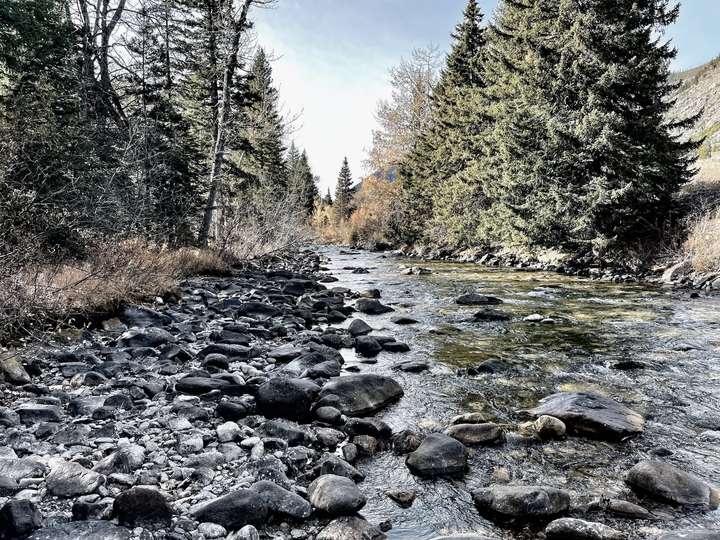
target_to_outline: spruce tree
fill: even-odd
[[[319,194],[315,178],[310,167],[306,151],[300,152],[292,142],[287,155],[286,162],[288,173],[288,190],[293,196],[293,198],[309,217],[315,209],[316,200]]]
[[[456,236],[469,236],[469,222],[473,220],[474,199],[481,198],[468,175],[460,176],[470,168],[480,151],[477,145],[478,136],[485,128],[487,123],[480,94],[485,85],[484,76],[484,51],[486,43],[485,30],[482,26],[483,15],[476,0],[469,0],[462,21],[452,34],[453,44],[434,94],[430,121],[418,138],[413,150],[401,165],[400,172],[403,183],[407,222],[409,227],[407,240],[412,241],[433,234],[427,228],[440,226],[444,231],[434,236],[447,237],[448,228],[458,229]],[[463,194],[459,208],[455,203],[459,193]]]
[[[341,221],[348,219],[352,211],[351,207],[352,193],[352,176],[347,158],[345,157],[339,174],[335,192],[334,207],[336,220]]]

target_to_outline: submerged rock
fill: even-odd
[[[131,531],[126,528],[117,526],[105,521],[78,521],[53,526],[37,530],[27,540],[130,540],[131,536]]]
[[[366,416],[376,413],[403,396],[403,389],[395,380],[388,377],[372,374],[360,374],[337,377],[330,380],[320,391],[320,404],[325,405],[331,405],[347,416]]]
[[[473,499],[479,511],[492,517],[513,518],[524,520],[553,517],[566,512],[570,505],[570,494],[563,490],[547,486],[516,486],[494,485],[473,492]]]
[[[470,294],[465,294],[456,299],[456,303],[460,305],[468,306],[491,305],[498,305],[504,302],[500,299],[495,297],[482,295],[475,293],[468,293]]]
[[[667,463],[656,461],[642,461],[636,465],[627,473],[626,481],[633,489],[661,500],[681,505],[691,506],[695,505],[708,507],[712,509],[717,509],[720,502],[720,491],[706,483],[694,475],[683,471]]]
[[[416,450],[408,455],[405,463],[412,473],[424,477],[447,476],[459,476],[465,473],[467,466],[467,450],[461,442],[445,434],[434,433],[427,436]]]
[[[493,309],[485,309],[478,312],[473,315],[473,320],[480,322],[502,322],[511,320],[511,316],[501,311]]]
[[[644,418],[638,413],[607,397],[590,393],[558,393],[542,399],[537,407],[528,411],[532,415],[540,417],[546,415],[561,419],[572,433],[610,440],[618,440],[642,433],[644,429]]]
[[[338,518],[322,529],[315,540],[385,540],[386,536],[380,529],[372,525],[361,517],[354,516]]]
[[[701,530],[698,529],[694,530],[689,530],[669,532],[662,535],[656,540],[720,540],[720,531],[713,531],[705,529]]]
[[[355,307],[359,312],[372,315],[378,315],[383,314],[394,311],[394,309],[390,307],[383,304],[375,299],[362,298],[357,301]]]
[[[504,431],[502,427],[496,424],[488,423],[483,423],[479,424],[457,424],[452,426],[446,430],[446,434],[469,446],[478,445],[492,445],[501,443],[504,439]]]
[[[566,518],[561,518],[550,523],[545,530],[546,540],[622,540],[626,537],[620,531],[599,523],[590,522],[578,519]]]

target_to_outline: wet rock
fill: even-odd
[[[246,407],[240,403],[229,401],[223,401],[215,408],[215,414],[222,419],[229,421],[236,421],[246,417],[248,412]]]
[[[551,522],[545,530],[546,540],[622,540],[626,537],[620,531],[599,523],[590,522],[578,519],[566,518],[562,518]]]
[[[410,352],[410,346],[403,342],[392,341],[390,342],[386,342],[382,344],[382,348],[388,352],[393,353],[401,353]]]
[[[483,309],[473,315],[473,320],[480,322],[500,322],[507,321],[511,320],[511,316],[501,311],[493,309]]]
[[[565,436],[567,428],[565,424],[559,419],[552,416],[542,415],[534,422],[534,428],[538,436],[543,440],[559,439]]]
[[[310,484],[308,488],[308,497],[311,504],[317,509],[331,516],[352,515],[366,505],[366,498],[360,491],[352,480],[347,477],[329,474],[321,476]]]
[[[367,435],[360,435],[354,437],[352,441],[361,456],[370,457],[374,456],[381,448],[379,441],[374,437]]]
[[[151,309],[140,306],[126,306],[118,316],[118,319],[129,327],[135,326],[143,328],[148,327],[169,325],[174,321],[170,316]]]
[[[315,442],[315,438],[309,431],[302,427],[284,421],[272,420],[268,420],[265,424],[263,428],[267,436],[281,439],[287,442],[289,446],[310,445]]]
[[[393,370],[394,369],[408,373],[421,373],[430,369],[430,365],[428,362],[421,360],[411,360],[409,361],[400,362],[393,366]]]
[[[667,463],[656,461],[642,461],[633,467],[626,475],[626,483],[635,490],[648,495],[657,499],[685,506],[704,506],[713,509],[717,509],[720,502],[720,491],[706,483],[694,475],[683,471]]]
[[[419,321],[409,316],[403,315],[393,316],[390,320],[393,324],[405,326],[403,325],[413,325],[418,323]]]
[[[17,538],[24,538],[42,525],[42,516],[34,503],[27,500],[20,500],[12,499],[0,508],[0,540],[11,540]]]
[[[599,499],[591,502],[589,506],[589,510],[595,510],[613,514],[622,518],[629,519],[653,519],[653,514],[643,507],[625,500],[615,499]]]
[[[265,524],[270,514],[270,511],[265,498],[252,489],[240,489],[213,500],[198,505],[190,509],[191,514],[197,521],[217,523],[229,530],[238,529],[249,524]]]
[[[344,460],[334,455],[330,455],[320,462],[315,469],[315,471],[318,476],[327,475],[333,475],[346,477],[350,479],[354,482],[360,482],[366,477],[354,467]]]
[[[127,528],[114,525],[106,521],[78,521],[53,526],[37,530],[27,540],[130,540],[132,536],[131,531]]]
[[[268,352],[268,357],[273,358],[282,363],[288,362],[298,357],[303,354],[303,350],[293,345],[285,345],[272,350]]]
[[[227,388],[231,384],[227,381],[219,378],[203,377],[186,377],[176,381],[175,390],[180,393],[192,395],[203,395],[215,390],[221,391]]]
[[[460,476],[465,473],[467,466],[467,450],[464,445],[457,440],[444,434],[434,433],[427,436],[416,450],[408,455],[405,463],[413,474],[424,477],[447,476]]]
[[[394,453],[400,455],[408,454],[418,449],[422,442],[422,439],[420,435],[414,431],[410,430],[403,430],[392,436],[392,445]]]
[[[262,320],[266,320],[281,314],[281,310],[270,304],[259,302],[246,302],[239,305],[237,309],[237,314],[240,316],[244,316]]]
[[[347,416],[366,416],[376,413],[397,400],[403,395],[402,387],[394,380],[388,377],[372,374],[358,374],[333,378],[320,390],[320,405],[332,405]]]
[[[493,305],[498,305],[504,302],[498,298],[490,296],[481,295],[476,293],[470,293],[461,296],[456,299],[456,303],[459,305],[468,306]]]
[[[493,445],[503,443],[505,435],[503,428],[497,424],[487,423],[481,424],[457,424],[452,426],[445,431],[446,434],[456,439],[465,445],[469,446],[480,445]]]
[[[489,422],[488,416],[483,413],[466,413],[454,417],[450,422],[452,425],[465,424],[483,424]]]
[[[570,498],[569,493],[563,490],[546,486],[518,486],[492,485],[492,486],[474,491],[472,495],[476,506],[481,513],[491,517],[530,520],[537,518],[547,518],[559,515],[567,511],[570,505]]]
[[[103,476],[84,467],[78,463],[66,461],[60,458],[56,458],[50,461],[50,472],[46,479],[47,488],[50,493],[57,496],[66,497],[71,497],[79,495],[85,495],[94,492],[105,480]]]
[[[702,530],[698,529],[696,530],[687,530],[671,532],[666,533],[660,536],[657,540],[720,540],[720,531],[713,531],[705,529]]]
[[[255,527],[251,525],[248,525],[243,527],[239,530],[229,536],[228,535],[228,540],[260,540],[260,536],[259,533]]]
[[[350,324],[348,328],[348,332],[354,337],[363,336],[369,334],[374,330],[364,321],[359,319],[354,319]]]
[[[318,420],[327,424],[338,425],[342,423],[342,412],[338,409],[334,407],[324,406],[319,408],[315,411],[315,415]]]
[[[390,312],[394,312],[394,309],[390,307],[383,304],[375,299],[362,298],[357,301],[355,307],[359,312],[372,315],[379,315]]]
[[[62,418],[61,412],[57,406],[40,404],[27,404],[19,407],[16,410],[20,420],[23,424],[28,425],[44,422],[60,422]]]
[[[355,346],[356,351],[362,356],[370,358],[377,356],[383,349],[383,347],[375,338],[368,336],[361,336],[357,338]]]
[[[14,385],[23,385],[31,382],[31,378],[17,357],[13,355],[6,355],[4,356],[0,356],[0,372],[4,377],[6,381]]]
[[[159,492],[153,489],[142,487],[136,487],[125,491],[116,497],[113,506],[113,513],[118,519],[119,524],[133,527],[139,525],[156,525],[169,524],[173,512],[165,497]]]
[[[392,500],[396,503],[402,508],[407,508],[411,507],[417,495],[414,491],[397,489],[386,491],[386,495]]]
[[[267,417],[279,417],[291,419],[303,419],[308,417],[313,403],[320,390],[319,386],[307,380],[284,378],[273,378],[258,388],[256,399],[259,412]]]
[[[362,518],[354,516],[342,517],[334,520],[321,531],[316,538],[316,540],[385,540],[386,536],[379,528],[372,525]]]
[[[589,393],[558,393],[542,399],[537,407],[527,412],[537,417],[545,415],[555,417],[563,421],[569,431],[582,435],[609,440],[617,440],[642,433],[644,428],[644,418],[638,413],[607,397]]]

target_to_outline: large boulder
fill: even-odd
[[[394,311],[394,309],[390,307],[383,304],[375,299],[362,298],[357,301],[355,306],[358,311],[365,314],[378,315]]]
[[[281,378],[273,378],[259,387],[256,398],[257,406],[260,413],[268,417],[278,417],[292,419],[303,419],[309,416],[313,403],[321,388],[314,383],[303,379]]]
[[[713,509],[717,509],[720,502],[720,491],[706,483],[694,475],[683,471],[667,463],[649,460],[638,463],[627,474],[625,482],[635,490],[661,500],[684,506],[703,506]]]
[[[358,374],[333,378],[324,385],[320,393],[321,403],[333,406],[348,416],[368,416],[381,410],[391,403],[396,401],[403,396],[403,389],[395,380],[388,377],[372,374]]]
[[[623,533],[617,530],[600,523],[589,522],[579,519],[565,518],[561,518],[550,523],[545,530],[546,540],[623,540],[625,537]]]
[[[16,355],[4,355],[0,357],[0,372],[9,383],[16,385],[23,385],[31,382],[31,378]]]
[[[510,519],[531,520],[539,518],[550,518],[566,512],[570,506],[570,494],[563,490],[546,486],[520,486],[492,485],[492,486],[474,491],[472,495],[476,506],[481,513],[489,516]]]
[[[548,415],[562,420],[570,432],[597,438],[609,440],[619,440],[642,433],[644,428],[644,419],[641,415],[610,398],[596,394],[588,393],[567,393],[563,392],[549,396],[541,400],[539,405],[527,412],[537,417]]]
[[[340,476],[331,474],[321,476],[308,486],[308,496],[311,503],[315,508],[331,516],[353,515],[366,505],[366,498],[360,491],[352,480],[344,476]]]
[[[412,473],[418,476],[425,477],[448,476],[459,476],[465,473],[467,466],[467,449],[461,442],[445,434],[434,433],[427,436],[416,450],[408,455],[405,463]]]
[[[11,540],[17,538],[23,538],[42,525],[42,517],[34,502],[27,500],[10,499],[0,510],[0,540]]]

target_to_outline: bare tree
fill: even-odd
[[[228,45],[224,62],[223,77],[217,117],[213,137],[213,151],[210,168],[209,191],[199,236],[199,243],[204,246],[208,245],[212,229],[218,225],[218,199],[221,193],[222,183],[222,167],[224,160],[225,144],[227,135],[226,128],[231,106],[230,100],[233,87],[234,77],[238,62],[238,56],[241,36],[249,29],[248,14],[252,6],[267,6],[273,4],[275,0],[242,0],[240,8],[236,9],[232,0],[224,0],[221,10],[224,20],[223,28]]]

